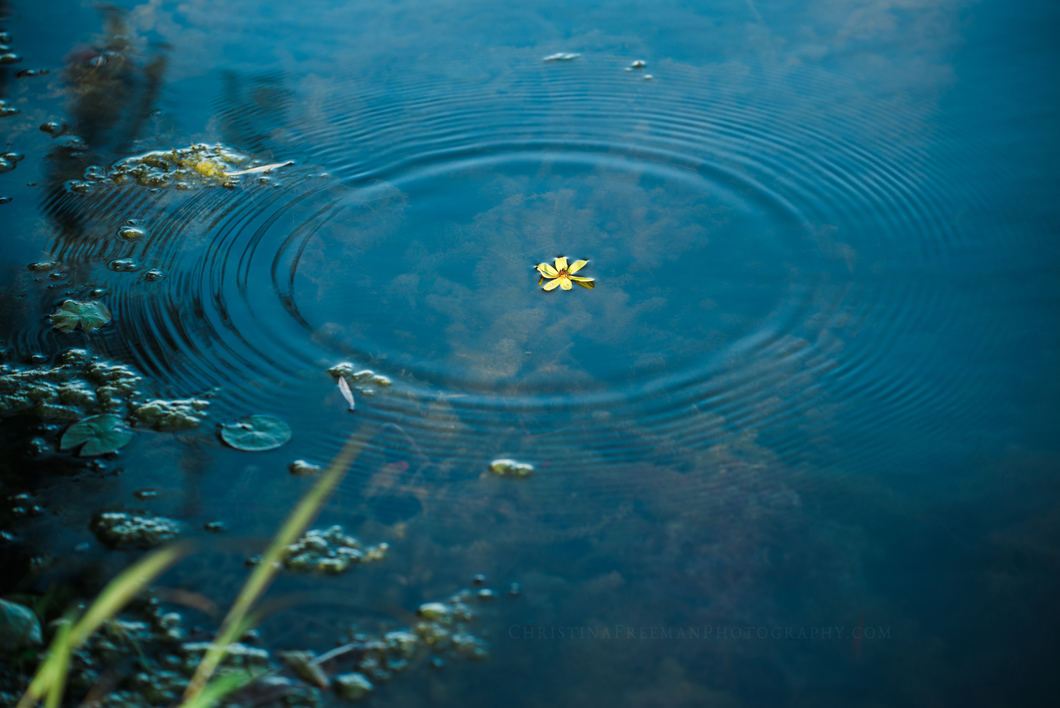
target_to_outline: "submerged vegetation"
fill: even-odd
[[[49,707],[62,705],[67,685],[85,698],[86,703],[104,708],[127,708],[179,704],[186,708],[210,706],[227,697],[239,704],[243,698],[255,705],[279,701],[290,707],[320,705],[320,691],[330,689],[339,697],[354,702],[375,691],[375,686],[430,655],[437,665],[447,656],[481,659],[489,655],[486,643],[468,630],[477,616],[468,604],[476,595],[465,589],[443,602],[425,603],[418,608],[413,625],[374,636],[352,630],[335,649],[319,656],[309,651],[284,651],[277,662],[267,650],[249,645],[255,635],[249,628],[262,616],[257,604],[282,567],[301,571],[303,564],[330,573],[341,572],[334,561],[345,563],[378,561],[385,557],[386,543],[364,549],[338,526],[302,535],[372,434],[368,431],[351,439],[293,510],[261,556],[212,641],[191,641],[180,614],[165,610],[157,598],[136,599],[156,578],[193,549],[186,541],[151,552],[114,579],[90,606],[50,625],[52,641],[27,689],[18,702],[19,708],[29,708],[43,699]],[[178,527],[170,520],[134,518],[124,514],[103,514],[96,521],[94,530],[115,546],[150,546],[173,537]],[[0,636],[8,649],[28,647],[40,642],[39,625],[30,609],[6,601],[1,607],[7,630]],[[139,670],[115,675],[114,666],[136,664]]]

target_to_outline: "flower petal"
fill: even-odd
[[[569,274],[573,274],[581,270],[584,266],[588,264],[588,260],[577,260],[569,266],[567,270]]]
[[[575,277],[570,278],[575,282],[581,286],[588,289],[594,289],[595,285],[594,280],[590,278]]]
[[[560,285],[563,290],[571,290],[572,288],[571,280],[568,277],[564,276],[557,279]]]
[[[538,284],[539,286],[543,284],[545,281],[545,280],[544,276],[540,276],[539,279]]]
[[[550,291],[556,288],[560,283],[562,279],[556,278],[549,281],[542,286],[545,291]]]
[[[537,270],[544,275],[548,276],[553,278],[558,276],[558,271],[551,265],[547,263],[541,263],[536,266]]]
[[[557,271],[562,271],[567,269],[568,267],[566,258],[561,256],[555,259],[555,267]]]

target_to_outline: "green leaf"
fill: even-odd
[[[72,448],[84,443],[78,455],[85,456],[93,456],[115,451],[127,444],[132,438],[132,434],[121,426],[123,422],[119,416],[112,414],[105,414],[88,417],[70,426],[63,435],[60,442],[60,448],[64,450]]]
[[[57,311],[49,316],[55,328],[65,332],[73,332],[80,326],[83,331],[90,332],[103,326],[112,320],[112,316],[108,308],[101,302],[97,300],[83,302],[72,300],[65,300]]]
[[[40,624],[34,612],[27,607],[0,599],[0,653],[8,654],[25,647],[40,645],[42,641]]]
[[[287,442],[291,436],[291,431],[288,425],[278,418],[264,415],[253,415],[229,424],[222,425],[221,436],[224,442],[236,449],[247,451],[263,451],[278,448]]]

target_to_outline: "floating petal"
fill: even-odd
[[[556,288],[560,283],[562,279],[556,278],[549,281],[542,286],[545,291],[550,291]]]
[[[593,278],[585,278],[577,276],[572,276],[571,279],[572,280],[581,286],[588,289],[594,289],[595,285]]]
[[[571,281],[568,277],[564,276],[557,279],[562,289],[568,291],[572,289]]]
[[[562,271],[567,269],[568,267],[566,258],[561,256],[555,259],[555,269],[558,271]]]
[[[588,264],[588,260],[577,260],[569,266],[567,270],[569,274],[573,274],[581,270],[584,266]]]
[[[558,271],[551,265],[547,263],[541,263],[536,267],[539,272],[548,277],[554,278],[558,276]]]

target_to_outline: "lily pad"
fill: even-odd
[[[35,614],[29,608],[0,599],[0,653],[7,654],[28,646],[39,646],[42,642],[42,638],[40,624]]]
[[[102,414],[88,417],[70,426],[63,435],[60,442],[60,449],[66,450],[85,443],[78,454],[82,456],[93,456],[115,451],[127,444],[132,438],[132,433],[122,427],[123,422],[120,416],[112,414]]]
[[[222,440],[233,448],[245,451],[264,451],[278,448],[287,442],[291,437],[291,431],[288,425],[280,419],[265,415],[252,415],[229,424],[222,425],[221,432]]]
[[[80,326],[83,331],[90,332],[103,326],[111,321],[112,316],[106,305],[97,300],[93,300],[84,302],[66,299],[55,313],[50,315],[51,322],[55,328],[65,332],[72,332]]]

